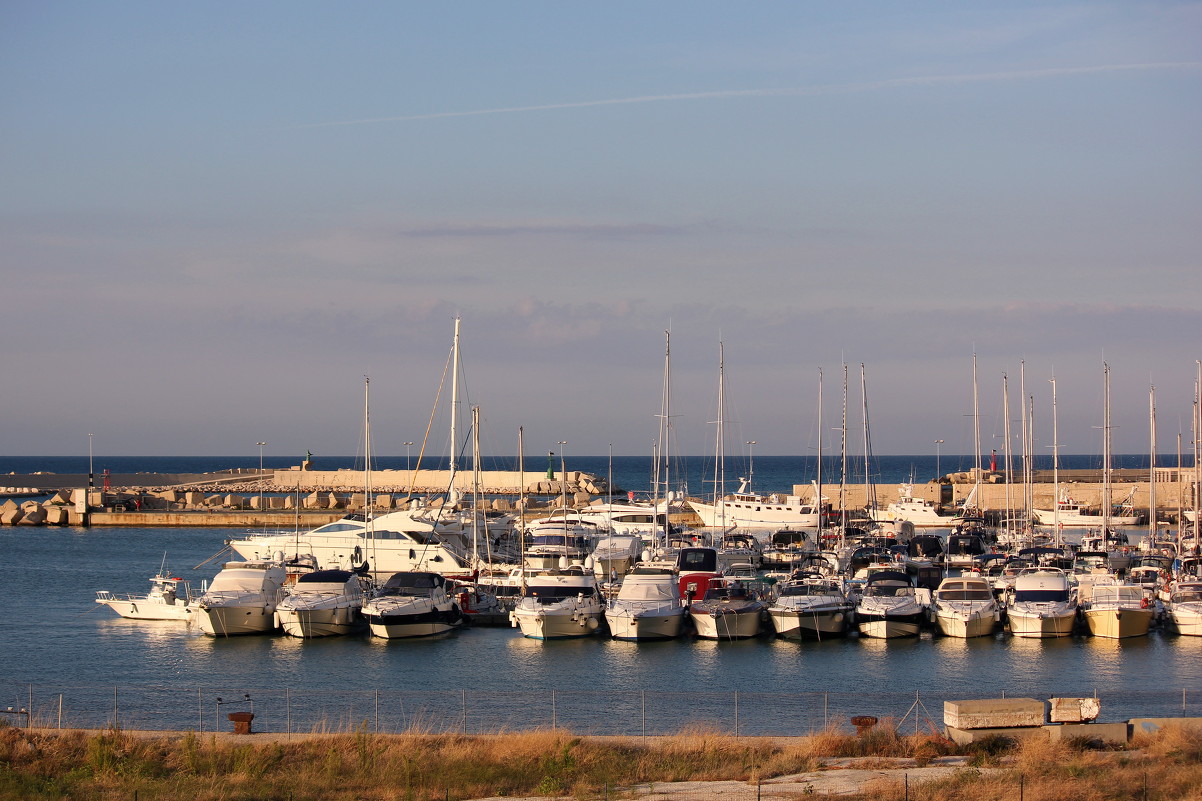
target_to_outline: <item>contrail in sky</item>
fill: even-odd
[[[444,112],[371,118],[307,124],[297,128],[315,128],[358,125],[389,122],[405,122],[460,117],[478,116],[659,102],[750,97],[794,97],[878,90],[899,87],[950,84],[962,84],[1103,73],[1177,69],[1194,69],[1202,67],[1202,62],[1182,62],[1106,65],[954,75],[935,75],[852,83],[819,85],[806,87],[729,90],[653,95],[536,105]]]

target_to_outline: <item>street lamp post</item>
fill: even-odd
[[[406,448],[406,472],[410,471],[410,448],[415,443],[408,441],[403,443]]]
[[[264,471],[264,446],[268,443],[260,441],[255,444],[259,447],[260,452],[259,469],[259,511],[263,511],[264,503],[263,499],[264,495],[264,485],[265,483],[263,469]]]
[[[88,448],[89,458],[89,481],[88,486],[91,491],[94,487],[93,453],[93,434],[88,432],[88,440],[89,444]]]
[[[747,441],[749,448],[749,465],[748,488],[748,492],[752,492],[754,472],[754,446],[758,441]]]
[[[567,496],[567,482],[565,456],[563,446],[569,443],[566,441],[557,441],[557,445],[561,448],[560,452],[561,462],[561,488],[564,508],[568,507]]]
[[[938,481],[942,476],[940,468],[940,446],[946,441],[942,439],[938,439],[934,441],[936,448],[936,480]]]

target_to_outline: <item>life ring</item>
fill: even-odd
[[[460,608],[465,611],[470,610],[470,594],[465,591],[459,594],[458,599]]]

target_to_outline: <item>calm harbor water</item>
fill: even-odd
[[[223,713],[241,708],[216,703],[251,696],[260,729],[297,731],[322,726],[345,730],[363,724],[387,731],[416,727],[473,732],[556,724],[595,733],[666,733],[691,724],[750,734],[793,734],[862,713],[903,718],[917,697],[937,724],[943,699],[1010,696],[1093,695],[1102,697],[1103,719],[1199,712],[1202,707],[1202,639],[1162,634],[1121,642],[1080,637],[1050,641],[1019,640],[1004,634],[966,642],[929,636],[901,641],[845,639],[797,644],[786,641],[623,643],[603,639],[545,642],[523,639],[516,629],[473,629],[430,641],[388,642],[358,637],[303,642],[282,636],[212,639],[174,623],[141,623],[121,619],[93,602],[96,589],[143,594],[165,551],[173,572],[198,584],[216,573],[218,565],[190,569],[216,553],[238,530],[175,528],[97,529],[0,528],[5,563],[0,603],[0,709],[26,706],[32,690],[35,715],[55,726],[61,695],[64,725],[107,726],[114,718],[129,728],[228,728]]]

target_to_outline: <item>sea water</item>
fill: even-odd
[[[941,719],[942,699],[1099,695],[1105,719],[1198,712],[1202,674],[1202,639],[1161,634],[1120,641],[1079,636],[1043,641],[996,635],[967,641],[930,635],[901,640],[846,638],[797,643],[764,637],[736,643],[687,639],[658,643],[616,642],[599,636],[547,643],[523,638],[515,628],[474,628],[432,640],[388,641],[356,636],[304,641],[280,635],[212,639],[181,623],[126,621],[93,601],[97,590],[143,594],[165,553],[172,572],[197,586],[220,569],[217,561],[194,570],[241,530],[196,528],[17,528],[0,529],[5,564],[0,596],[0,710],[32,706],[40,723],[67,725],[210,730],[228,727],[224,715],[253,705],[259,729],[298,731],[316,727],[484,731],[556,725],[592,733],[660,734],[691,725],[750,734],[791,734],[816,729],[856,714]]]

